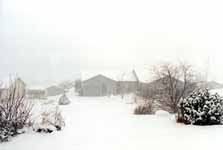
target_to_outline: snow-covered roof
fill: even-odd
[[[82,71],[81,77],[82,81],[88,80],[89,79],[93,77],[98,75],[102,75],[107,77],[113,80],[118,81],[138,81],[137,73],[132,70],[130,71]]]

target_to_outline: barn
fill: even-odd
[[[135,93],[138,89],[139,80],[137,76],[135,71],[133,69],[133,71],[121,73],[119,72],[117,73],[113,72],[109,74],[108,72],[99,74],[98,75],[94,75],[91,77],[82,81],[82,85],[80,93],[81,96],[105,96],[130,93]]]
[[[112,95],[116,94],[116,81],[107,77],[103,75],[100,74],[82,82],[82,86],[81,95],[84,96],[101,96]]]

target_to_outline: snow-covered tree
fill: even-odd
[[[195,91],[186,98],[185,99],[181,99],[178,106],[178,120],[180,120],[184,123],[186,124],[203,125],[210,125],[221,124],[221,122],[223,114],[223,100],[217,93],[215,94],[210,94],[209,90],[207,89],[204,90],[200,89]]]

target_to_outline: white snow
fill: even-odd
[[[68,97],[71,99],[72,103],[66,106],[60,106],[66,121],[66,126],[63,131],[50,134],[41,134],[30,131],[28,133],[17,136],[7,143],[0,144],[0,150],[80,150],[180,150],[202,150],[221,149],[223,136],[223,126],[206,126],[206,127],[177,124],[174,119],[174,116],[165,114],[162,118],[155,115],[133,115],[133,111],[135,107],[135,104],[129,104],[127,99],[122,99],[116,96],[108,97],[79,97],[72,93],[67,93]]]
[[[157,116],[164,117],[168,117],[170,115],[169,112],[163,110],[159,110],[157,111],[156,111],[155,115]]]
[[[213,94],[217,93],[221,96],[223,96],[223,89],[216,89],[209,91]]]

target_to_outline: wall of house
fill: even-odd
[[[46,99],[47,97],[46,91],[44,90],[28,90],[27,93],[27,98],[30,99]]]
[[[7,99],[9,97],[10,93],[13,93],[14,91],[14,97],[16,98],[20,98],[24,96],[25,96],[26,92],[26,86],[24,82],[20,79],[15,80],[8,88],[1,89],[0,99]]]
[[[56,86],[53,86],[46,89],[47,96],[54,96],[58,95],[66,93],[65,92],[65,90],[61,88]]]
[[[15,96],[17,97],[21,97],[25,96],[26,92],[26,85],[21,79],[17,79],[14,84],[15,85],[11,85],[14,86],[16,90],[15,91]]]
[[[121,94],[136,93],[139,89],[139,82],[135,81],[118,81],[117,84],[117,94]]]
[[[1,99],[6,99],[7,98],[9,94],[9,90],[7,89],[0,89],[0,99],[3,100]]]
[[[97,76],[93,78],[86,81],[82,83],[82,87],[81,94],[83,96],[100,96],[115,95],[116,93],[116,82],[108,78],[101,76]]]

